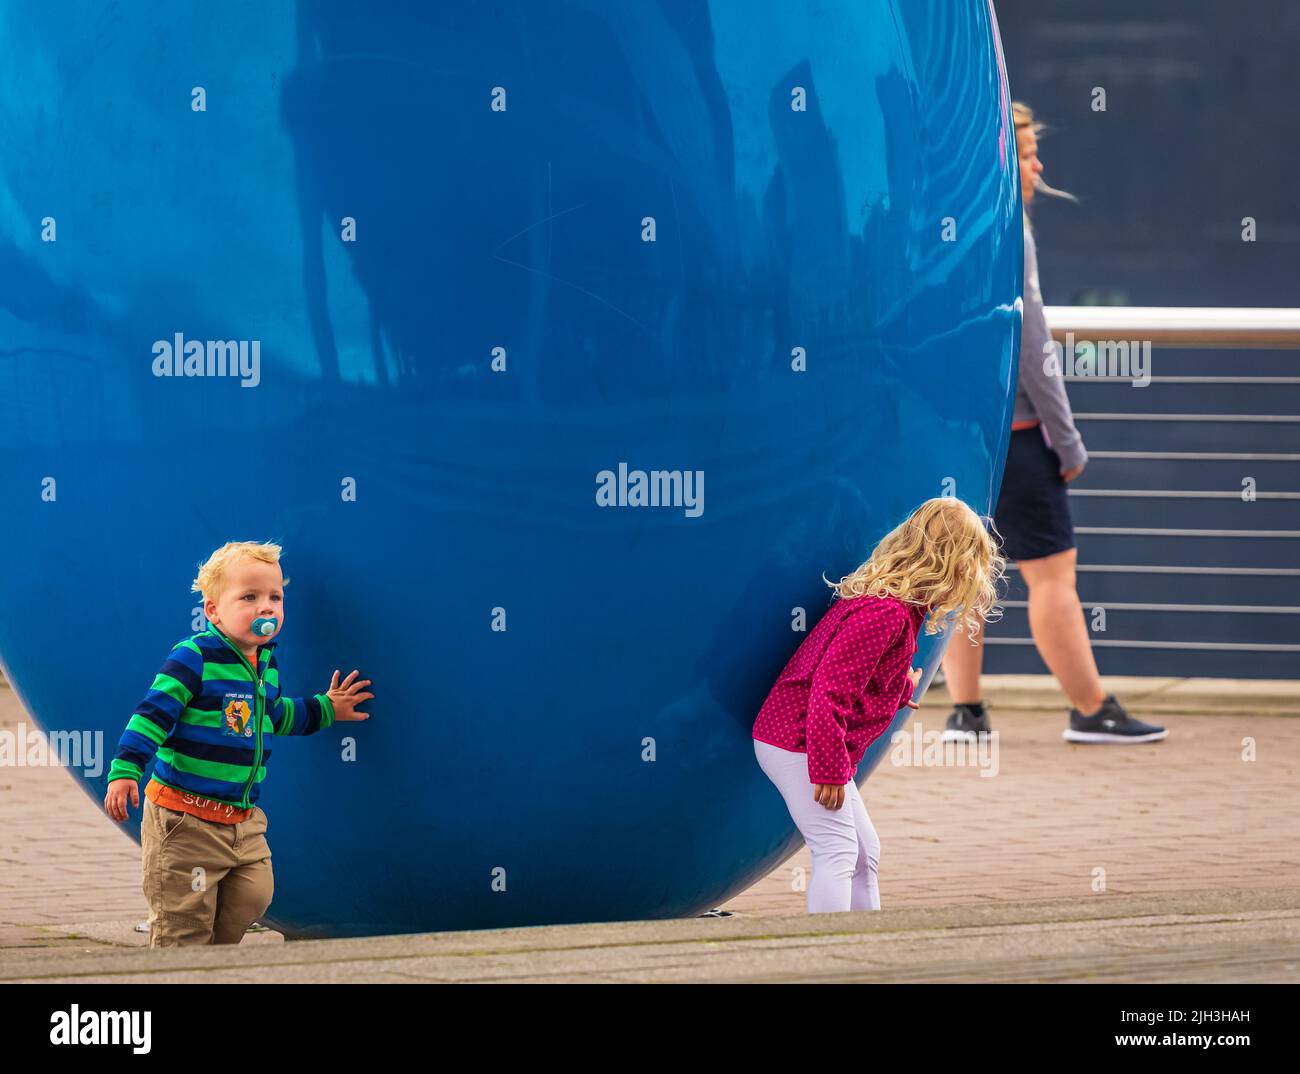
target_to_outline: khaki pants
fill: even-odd
[[[258,806],[248,820],[235,824],[222,824],[160,806],[146,797],[141,825],[144,892],[149,903],[150,947],[240,943],[248,927],[264,913],[273,899],[273,878],[269,847],[266,840],[267,816]]]

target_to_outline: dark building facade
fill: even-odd
[[[1300,3],[1254,0],[995,0],[1013,97],[1030,105],[1049,128],[1038,140],[1046,181],[1077,196],[1077,204],[1040,195],[1032,206],[1044,298],[1049,305],[1109,304],[1143,306],[1299,306],[1300,294]],[[1067,379],[1067,390],[1090,457],[1087,469],[1069,488],[1078,549],[1078,585],[1101,673],[1300,679],[1300,350],[1154,348],[1148,385],[1081,375]],[[990,627],[986,670],[993,672],[1045,672],[1029,636],[1023,581],[1013,570],[1005,619]],[[1253,220],[1254,241],[1242,240]]]

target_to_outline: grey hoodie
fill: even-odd
[[[1045,344],[1051,339],[1043,311],[1034,237],[1027,223],[1024,228],[1024,284],[1022,329],[1017,389],[1013,422],[1040,419],[1046,432],[1048,444],[1059,454],[1062,472],[1086,462],[1088,457],[1081,435],[1075,426],[1063,374],[1050,375],[1044,370]]]

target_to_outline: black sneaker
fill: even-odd
[[[977,707],[963,703],[955,704],[940,740],[945,742],[962,740],[977,741],[992,734],[987,714],[984,710],[982,703]]]
[[[1108,694],[1099,710],[1094,715],[1086,716],[1074,708],[1070,709],[1069,726],[1062,734],[1067,741],[1085,743],[1110,743],[1133,744],[1159,741],[1167,737],[1168,731],[1164,728],[1142,722],[1129,716],[1113,694]]]

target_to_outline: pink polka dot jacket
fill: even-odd
[[[908,676],[920,629],[929,608],[893,598],[868,595],[835,600],[786,665],[761,708],[751,737],[789,751],[807,753],[810,783],[843,785],[853,779],[862,756],[912,695],[912,684]]]

